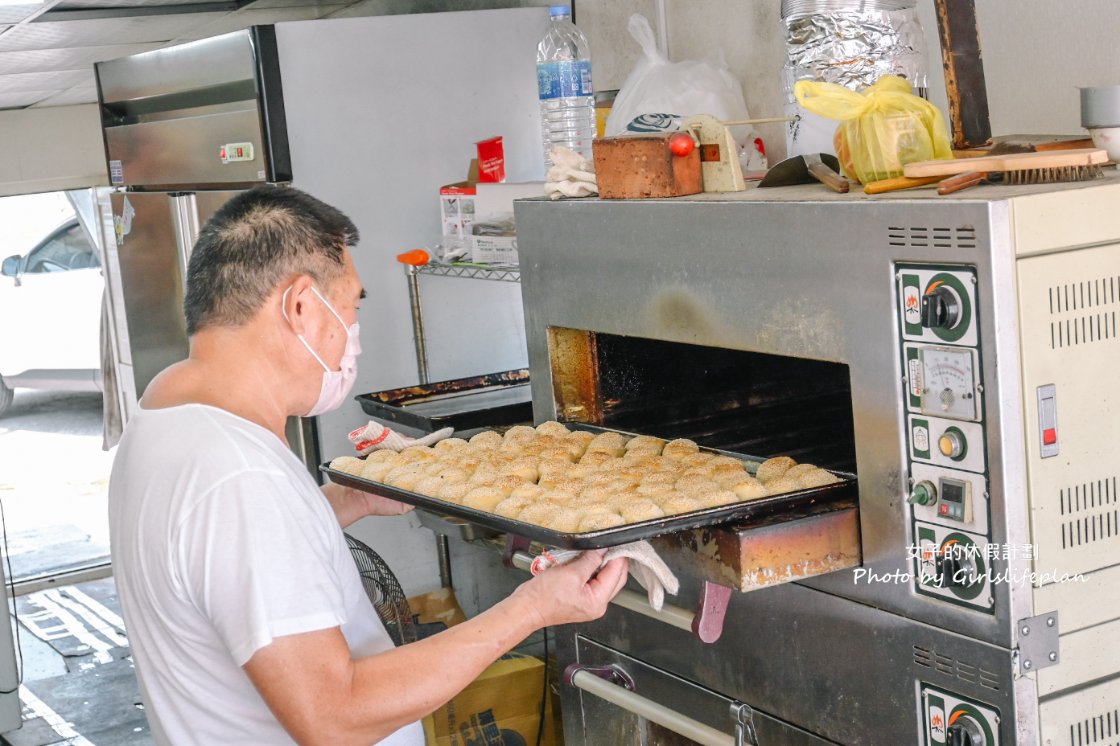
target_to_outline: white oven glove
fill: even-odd
[[[353,444],[358,454],[364,456],[374,451],[386,449],[398,452],[410,446],[429,446],[452,435],[455,429],[451,427],[447,427],[420,438],[412,438],[401,434],[381,424],[371,420],[368,424],[349,433],[348,438]]]
[[[615,558],[624,557],[630,560],[629,571],[647,592],[650,605],[655,610],[659,611],[663,607],[665,592],[675,596],[679,589],[679,580],[647,541],[639,541],[612,547],[605,553],[602,560],[603,565]],[[552,565],[565,564],[582,553],[576,550],[557,550],[547,551],[535,558],[530,568],[533,575],[539,574]]]
[[[562,197],[584,197],[598,194],[598,190],[593,163],[572,150],[562,146],[556,146],[549,152],[553,163],[546,176],[545,192],[551,199],[556,200]]]

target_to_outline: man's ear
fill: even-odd
[[[288,322],[295,334],[304,334],[307,329],[307,308],[309,303],[318,302],[313,290],[314,282],[310,276],[301,273],[281,292],[281,304],[282,314],[286,316]]]

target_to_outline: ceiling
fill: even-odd
[[[235,31],[252,25],[321,18],[460,10],[547,4],[547,0],[286,0],[47,0],[41,3],[23,3],[18,0],[0,0],[0,110],[93,103],[98,99],[92,66],[95,62],[125,56],[188,41]]]

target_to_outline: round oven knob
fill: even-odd
[[[940,285],[921,297],[920,322],[922,327],[930,328],[953,329],[960,321],[962,316],[960,300],[956,293],[944,285]]]
[[[937,488],[933,483],[927,480],[923,480],[916,483],[912,489],[907,501],[913,505],[929,506],[937,502]]]
[[[968,589],[982,582],[975,561],[969,554],[954,546],[945,550],[935,558],[935,578],[939,587],[953,589]]]
[[[962,715],[946,730],[946,746],[987,746],[984,734],[978,723],[971,716]]]
[[[938,441],[938,448],[941,454],[946,457],[955,460],[960,460],[964,458],[967,448],[967,443],[963,433],[959,430],[955,428],[950,428],[941,435]]]

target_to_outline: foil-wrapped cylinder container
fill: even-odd
[[[870,85],[884,75],[891,74],[908,79],[918,94],[924,96],[927,85],[927,61],[924,35],[915,10],[916,0],[781,0],[781,17],[786,39],[787,59],[783,72],[787,103],[787,114],[800,116],[787,128],[787,152],[792,155],[814,152],[834,152],[831,139],[837,123],[803,111],[797,103],[793,93],[794,82],[805,79],[835,83],[858,91]]]

